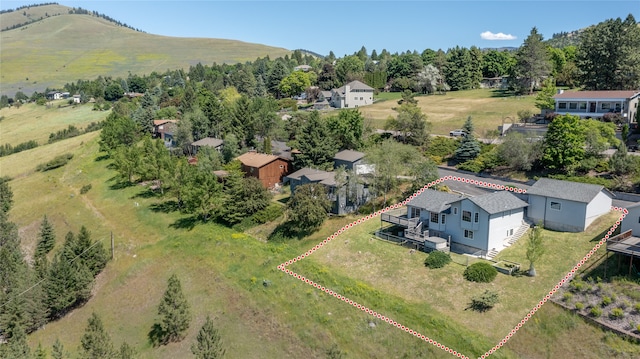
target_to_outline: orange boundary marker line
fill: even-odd
[[[356,225],[377,217],[381,214],[393,209],[401,208],[410,200],[421,194],[424,190],[448,180],[456,181],[499,190],[505,190],[521,194],[527,192],[525,190],[492,183],[449,175],[429,183],[400,203],[389,206],[372,214],[362,217],[346,225],[306,252],[281,264],[277,268],[285,273],[362,311],[422,340],[459,358],[470,359],[469,357],[395,321],[394,320],[356,302],[299,274],[288,269],[289,265],[302,260],[311,255],[344,232]],[[507,343],[507,342],[558,290],[565,283],[570,280],[579,268],[606,242],[628,213],[627,208],[612,207],[613,210],[622,212],[621,216],[612,226],[604,237],[551,289],[508,334],[493,347],[478,358],[486,359]]]

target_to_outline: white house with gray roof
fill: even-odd
[[[529,206],[527,212],[529,219],[536,223],[541,223],[546,229],[569,232],[583,232],[595,219],[611,211],[612,199],[612,194],[600,185],[564,181],[546,178],[541,178],[527,191]]]
[[[351,108],[369,105],[373,104],[373,97],[374,89],[371,87],[357,80],[349,83],[339,88],[331,90],[330,105],[336,108]]]
[[[406,215],[396,216],[389,214],[382,214],[381,219],[386,222],[398,225],[405,228],[403,237],[432,249],[441,249],[444,242],[449,242],[452,251],[467,253],[479,253],[484,256],[495,254],[510,244],[512,239],[523,233],[530,225],[524,221],[524,209],[529,205],[510,192],[502,191],[489,193],[475,197],[467,197],[450,193],[427,189],[408,202]]]

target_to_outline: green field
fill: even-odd
[[[450,358],[449,354],[333,298],[279,271],[277,265],[304,252],[333,232],[352,221],[354,217],[332,218],[317,232],[307,238],[283,243],[268,243],[263,240],[274,223],[250,230],[258,239],[213,223],[197,223],[179,212],[163,211],[159,205],[165,201],[139,185],[122,188],[115,182],[115,171],[108,168],[109,160],[99,160],[98,131],[0,158],[1,174],[11,176],[15,204],[9,216],[19,227],[23,248],[28,257],[33,250],[42,216],[46,214],[55,226],[59,247],[67,230],[77,232],[82,224],[106,245],[112,231],[115,238],[115,258],[97,278],[91,301],[28,337],[33,349],[39,343],[49,349],[58,337],[69,352],[76,353],[88,318],[94,310],[100,315],[116,346],[125,340],[137,350],[140,358],[173,358],[190,356],[190,347],[204,318],[210,314],[221,332],[229,358],[326,358],[326,350],[335,344],[349,358]],[[409,254],[408,249],[371,239],[370,231],[380,223],[374,220],[348,231],[306,260],[291,268],[467,355],[477,357],[490,348],[531,306],[594,243],[587,241],[598,236],[604,221],[584,235],[567,235],[554,244],[554,251],[538,266],[539,278],[501,276],[494,283],[505,301],[483,315],[463,310],[468,297],[484,287],[460,281],[461,266],[451,264],[441,272],[431,272],[423,266],[424,253]],[[541,358],[562,356],[569,358],[633,357],[640,354],[640,348],[593,327],[569,313],[546,305],[494,358]],[[195,319],[182,342],[153,349],[147,338],[168,278],[173,273],[179,275]],[[47,172],[35,172],[37,165],[67,151],[76,154],[67,166]],[[523,263],[523,245],[519,243],[500,255]],[[20,121],[2,122],[2,131],[15,131]],[[524,291],[513,295],[514,301],[506,301],[509,292],[530,286]],[[80,195],[80,187],[92,184],[90,192]],[[34,118],[24,117],[23,121],[30,123]]]
[[[444,95],[417,96],[418,105],[427,116],[427,120],[432,124],[432,133],[446,135],[453,129],[461,128],[468,116],[472,117],[477,136],[482,137],[487,130],[495,130],[504,123],[518,122],[517,112],[521,110],[529,110],[533,113],[540,112],[534,105],[535,96],[507,96],[496,90],[484,89],[476,90],[454,91],[448,92]],[[397,101],[400,95],[394,96],[381,93],[378,97],[386,101],[377,102],[372,105],[358,108],[365,117],[370,120],[375,128],[383,128],[385,122],[389,116],[395,117],[398,113],[392,109],[398,106]]]
[[[14,106],[0,109],[0,117],[5,117],[0,123],[0,145],[7,144],[16,145],[31,140],[35,140],[40,144],[46,144],[50,134],[65,129],[70,125],[83,129],[92,122],[98,122],[104,120],[110,111],[93,111],[93,104],[76,105],[72,106],[68,105],[67,100],[56,100],[48,103],[48,106],[37,105],[34,103],[30,103],[23,105],[18,108]]]
[[[35,90],[42,91],[47,87],[61,87],[66,83],[80,79],[91,79],[101,76],[126,77],[129,73],[141,75],[169,69],[187,68],[200,62],[204,64],[252,61],[259,57],[269,56],[275,58],[289,54],[289,50],[257,44],[221,39],[167,37],[139,32],[119,26],[100,18],[87,15],[66,15],[47,17],[23,27],[0,33],[2,71],[0,78],[3,93],[12,96],[20,90],[28,94]],[[20,18],[22,11],[0,15],[0,23],[10,25],[15,17]],[[60,6],[53,6],[50,14],[59,13]],[[47,5],[37,11],[46,11]]]

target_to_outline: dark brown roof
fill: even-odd
[[[640,92],[631,90],[629,91],[565,91],[562,93],[552,96],[556,99],[621,99],[629,99],[635,97],[636,95],[640,95]]]

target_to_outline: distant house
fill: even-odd
[[[241,162],[241,168],[246,176],[254,177],[260,180],[265,188],[272,188],[277,184],[282,182],[284,176],[288,174],[291,166],[290,161],[287,160],[275,155],[258,153],[254,151],[250,151],[235,158]]]
[[[175,145],[174,137],[177,130],[177,120],[162,119],[160,120],[154,120],[153,123],[154,127],[153,132],[153,136],[156,138],[162,139],[167,147],[171,147]]]
[[[334,157],[334,168],[344,167],[347,170],[353,170],[356,174],[361,175],[371,174],[373,171],[373,165],[367,164],[365,160],[365,153],[357,151],[349,150],[344,150],[337,153]]]
[[[371,87],[357,80],[349,83],[337,89],[333,89],[331,92],[331,97],[330,104],[336,108],[352,108],[369,105],[373,104],[373,97],[374,89]]]
[[[594,220],[610,211],[612,203],[612,194],[600,185],[588,184],[557,180],[546,178],[541,178],[527,191],[529,206],[527,216],[535,223],[541,222],[544,228],[560,231],[571,232],[580,232],[585,230]]]
[[[369,189],[363,184],[359,183],[350,187],[345,184],[338,184],[335,177],[337,173],[308,168],[303,168],[285,177],[283,181],[290,184],[291,193],[294,194],[297,187],[305,184],[316,183],[324,186],[327,191],[328,197],[332,204],[331,213],[341,215],[353,212],[369,200]]]
[[[307,72],[311,70],[312,68],[311,66],[304,64],[302,65],[301,65],[294,67],[294,71],[300,71]]]
[[[638,110],[638,104],[640,100],[640,91],[636,90],[624,91],[567,91],[559,90],[558,94],[554,95],[555,105],[555,112],[559,114],[567,114],[576,115],[585,118],[597,118],[601,117],[607,113],[614,113],[619,114],[625,119],[627,123],[631,124],[636,122],[635,117]]]
[[[81,102],[81,95],[77,94],[76,94],[72,96],[72,99],[73,103],[78,104],[82,103]]]
[[[224,142],[224,141],[220,139],[209,137],[207,137],[200,140],[193,142],[190,146],[190,155],[196,155],[200,147],[204,146],[213,148],[221,152]]]
[[[623,233],[629,230],[632,230],[632,232],[636,237],[640,237],[640,202],[633,205],[628,207],[627,206],[628,213],[625,217],[622,222],[621,228],[621,232]]]
[[[57,100],[62,98],[62,92],[56,91],[51,91],[46,94],[47,99],[52,100]]]
[[[381,217],[381,221],[397,225],[401,228],[400,236],[420,246],[426,250],[445,250],[449,247],[456,252],[478,254],[484,256],[496,254],[522,235],[530,225],[524,221],[524,209],[529,205],[510,192],[504,191],[489,193],[475,197],[466,197],[456,194],[426,189],[407,203],[406,214],[397,216],[390,213],[384,213]]]
[[[144,96],[144,94],[143,93],[131,92],[126,92],[125,91],[124,96],[130,98],[135,98]]]

